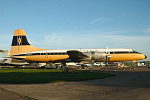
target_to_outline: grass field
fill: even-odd
[[[49,70],[39,69],[23,69],[25,70],[21,69],[0,69],[0,83],[17,84],[21,84],[38,83],[49,83],[54,82],[71,81],[79,81],[88,80],[104,78],[114,76],[113,74],[103,73],[98,72],[82,71],[69,71],[68,73],[64,72],[61,70],[53,70],[47,69]]]

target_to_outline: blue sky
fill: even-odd
[[[39,48],[52,49],[74,49],[83,48],[87,49],[92,48],[106,48],[107,46],[110,48],[131,48],[145,54],[150,58],[150,0],[0,0],[0,49],[10,50],[10,47],[14,30],[19,29],[24,29],[28,39],[30,43],[34,46]]]

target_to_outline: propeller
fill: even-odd
[[[110,51],[108,51],[108,45],[106,48],[106,55],[107,53],[106,58],[106,65],[109,65],[110,63],[110,59],[111,55],[110,57]]]

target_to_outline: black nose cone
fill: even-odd
[[[147,58],[146,54],[145,56],[145,60]]]

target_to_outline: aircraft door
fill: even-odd
[[[45,58],[48,58],[48,53],[46,52],[45,54]]]

